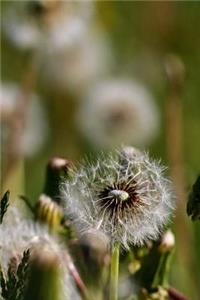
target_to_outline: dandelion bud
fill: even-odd
[[[32,256],[30,268],[30,278],[29,278],[27,290],[26,289],[24,300],[36,300],[34,299],[41,300],[60,299],[60,289],[61,289],[59,277],[60,276],[59,263],[57,256],[53,253],[48,251],[45,249],[38,249],[37,251],[35,250]]]
[[[80,232],[87,232],[93,230],[100,230],[110,238],[111,243],[120,242],[123,247],[128,248],[128,244],[141,245],[145,243],[149,240],[157,239],[161,230],[168,220],[173,207],[173,198],[171,192],[171,184],[163,175],[164,168],[157,162],[150,159],[148,155],[133,148],[126,148],[121,149],[108,157],[103,156],[98,160],[96,164],[84,165],[74,175],[72,181],[64,183],[64,196],[63,200],[67,217],[71,218]]]
[[[42,222],[47,223],[51,229],[56,230],[61,226],[61,223],[63,216],[62,208],[49,197],[44,194],[40,195],[40,196],[36,206],[36,215],[39,221],[40,220]]]
[[[168,54],[165,61],[165,67],[167,76],[170,83],[174,91],[179,91],[182,87],[184,82],[185,76],[185,67],[181,59],[177,56],[173,54]]]
[[[163,253],[171,251],[174,248],[175,244],[175,239],[174,235],[171,230],[167,230],[162,237],[161,242],[159,246],[160,253],[161,252]]]
[[[101,264],[104,257],[107,252],[108,248],[108,240],[106,236],[96,232],[89,232],[81,237],[80,242],[83,252],[85,248],[85,253],[91,260],[95,260],[101,262]]]
[[[79,257],[79,263],[82,268],[83,276],[84,280],[95,292],[98,288],[102,288],[102,281],[105,280],[105,270],[108,266],[110,262],[110,258],[108,250],[108,238],[103,235],[99,232],[90,232],[85,234],[80,238],[79,242],[79,246],[81,251]]]
[[[65,178],[70,175],[70,169],[72,168],[72,164],[70,161],[63,158],[57,157],[53,157],[49,162],[46,169],[46,175],[45,184],[43,192],[50,197],[55,201],[60,204],[60,184],[64,176],[64,178]]]

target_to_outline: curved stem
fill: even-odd
[[[119,265],[119,253],[120,245],[117,241],[113,246],[112,251],[111,263],[110,286],[110,300],[117,300],[118,298],[118,283]]]

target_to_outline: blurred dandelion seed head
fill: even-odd
[[[115,152],[115,154],[108,156],[102,156],[97,163],[83,166],[74,176],[73,183],[64,183],[64,196],[65,212],[75,223],[80,232],[87,232],[91,230],[99,230],[109,237],[112,242],[119,241],[126,249],[130,244],[141,245],[149,240],[157,238],[161,230],[168,220],[170,214],[173,209],[173,200],[170,181],[163,176],[164,168],[156,161],[150,159],[148,155],[133,148],[128,147]]]
[[[15,47],[20,49],[23,50],[28,50],[37,48],[38,41],[40,37],[38,24],[36,24],[33,18],[31,18],[26,9],[26,5],[25,2],[18,2],[13,5],[9,5],[4,15],[3,22],[3,31],[6,37]]]
[[[50,81],[54,84],[54,88],[59,88],[63,90],[68,89],[79,96],[83,94],[89,87],[92,84],[108,71],[112,63],[109,44],[106,35],[99,29],[94,29],[92,25],[89,25],[81,35],[78,41],[69,47],[63,47],[58,51],[51,50],[47,52],[45,51],[42,59],[44,67],[41,70],[41,76],[45,84],[49,84]],[[80,24],[81,29],[82,31],[84,26]]]
[[[38,96],[34,94],[28,95],[27,104],[27,108],[25,108],[24,124],[18,140],[18,149],[15,149],[21,154],[26,156],[30,156],[34,154],[41,149],[47,137],[48,132],[48,128],[46,116],[44,109]],[[17,114],[18,107],[22,106],[21,99],[24,95],[22,90],[15,84],[11,83],[4,83],[1,87],[0,106],[1,120],[1,124],[3,128],[1,140],[6,145],[8,139],[10,134],[13,129],[11,124],[15,118],[18,118],[19,113]],[[24,109],[24,105],[21,109]],[[23,120],[19,120],[20,123]]]
[[[11,6],[6,15],[4,22],[4,31],[8,39],[17,47],[21,49],[36,49],[38,61],[40,65],[40,79],[49,87],[50,82],[55,89],[68,90],[75,92],[88,88],[89,84],[106,72],[111,61],[111,56],[108,44],[108,40],[103,32],[95,22],[95,7],[92,2],[70,1],[60,1],[56,8],[50,9],[47,0],[47,5],[39,4],[46,12],[45,14],[31,14],[29,9],[27,9],[27,4],[19,6],[20,8]]]
[[[84,102],[83,101],[77,116],[77,125],[85,137],[93,144],[99,147],[106,148],[110,148],[114,146],[118,146],[123,143],[125,144],[132,143],[138,146],[145,145],[152,141],[158,132],[159,122],[158,110],[151,96],[145,88],[134,81],[122,79],[123,80],[116,80],[112,79],[107,81],[99,82],[93,87],[89,91]]]
[[[7,9],[3,23],[3,29],[8,39],[18,48],[23,50],[30,49],[40,49],[46,45],[45,50],[52,49],[57,49],[69,47],[77,43],[85,30],[87,24],[92,17],[94,9],[94,7],[91,2],[85,5],[80,2],[70,1],[57,1],[57,3],[52,1],[46,1],[46,3],[39,3],[39,1],[30,1],[29,3],[25,1],[14,5],[10,5]]]
[[[60,278],[61,286],[61,299],[71,299],[79,300],[80,298],[79,294],[77,291],[68,269],[67,263],[65,257],[65,251],[67,251],[63,243],[59,240],[57,236],[49,233],[47,227],[41,225],[29,219],[26,219],[21,212],[21,210],[14,205],[9,207],[3,222],[0,227],[0,256],[1,266],[5,274],[6,274],[11,261],[13,258],[17,258],[18,262],[22,258],[24,251],[30,249],[33,254],[38,251],[43,251],[47,256],[50,252],[57,258],[58,266],[60,270],[61,274]]]
[[[16,205],[10,206],[6,215],[3,223],[0,227],[0,259],[5,269],[7,268],[9,261],[12,257],[16,255],[18,256],[22,256],[24,251],[28,250],[28,249],[37,245],[44,244],[48,245],[48,247],[57,252],[59,248],[58,243],[55,238],[51,236],[48,232],[47,228],[43,227],[38,224],[33,222],[30,220],[26,219],[21,211]]]

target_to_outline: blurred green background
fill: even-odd
[[[159,134],[150,146],[145,148],[155,157],[160,158],[168,166],[168,159],[166,145],[166,139],[165,104],[169,94],[167,80],[164,68],[164,61],[167,54],[171,53],[177,55],[184,63],[186,74],[181,100],[183,112],[183,146],[185,186],[185,191],[187,195],[200,171],[200,95],[200,6],[199,1],[163,1],[159,2],[155,1],[139,2],[129,1],[99,1],[93,3],[95,12],[93,19],[93,26],[98,27],[106,34],[112,54],[112,67],[109,71],[109,75],[113,77],[127,76],[135,79],[142,83],[153,95],[159,108],[161,119]],[[43,187],[45,165],[51,156],[65,157],[76,162],[87,154],[92,153],[96,156],[97,152],[79,133],[75,124],[75,113],[79,102],[76,95],[69,88],[62,92],[50,83],[44,84],[40,77],[40,68],[34,86],[34,92],[40,95],[46,112],[48,123],[48,136],[42,148],[33,156],[20,159],[20,167],[8,181],[13,183],[13,196],[24,192],[32,201],[36,200]],[[198,287],[200,283],[200,226],[199,221],[192,223],[186,216],[180,220],[183,224],[182,236],[184,240],[186,226],[191,238],[188,242],[189,256],[190,266],[177,254],[174,260],[171,282],[191,299],[198,299]],[[2,81],[13,81],[20,85],[26,75],[33,52],[29,50],[22,50],[15,47],[2,29],[1,42],[1,71]],[[6,12],[9,6],[18,5],[21,1],[1,1],[2,17]],[[2,157],[2,163],[6,158],[6,151]],[[181,249],[180,253],[184,252],[188,253],[187,249]],[[177,247],[184,247],[180,243]]]

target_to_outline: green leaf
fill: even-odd
[[[200,219],[200,174],[197,179],[192,188],[192,192],[190,193],[187,205],[187,213],[189,217],[190,215],[193,221],[196,220]]]
[[[9,201],[10,191],[6,191],[6,192],[2,198],[0,204],[0,224],[2,224],[3,220],[3,218],[6,212],[9,205]]]
[[[22,259],[17,268],[15,268],[9,267],[6,275],[5,277],[2,271],[0,271],[1,294],[1,296],[6,300],[23,300],[24,295],[27,284],[28,278],[29,257],[29,250],[25,251],[24,251]]]

